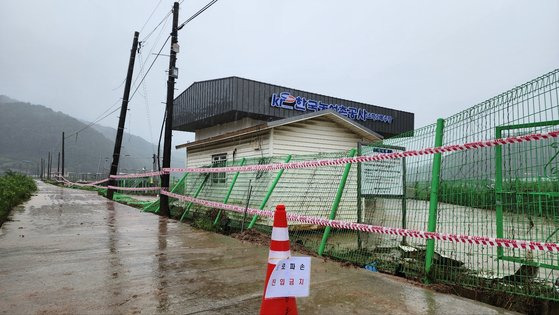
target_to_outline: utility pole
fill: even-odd
[[[173,22],[171,36],[171,40],[170,59],[168,73],[167,89],[166,112],[163,155],[163,168],[169,168],[171,159],[172,129],[174,92],[175,80],[178,76],[178,69],[175,67],[176,63],[176,56],[179,50],[178,39],[178,25],[179,3],[175,1],[173,8]],[[169,205],[169,200],[168,195],[160,194],[160,207],[161,215],[166,216],[170,216]],[[162,189],[169,189],[170,175],[171,174],[165,173],[161,175],[161,185]]]
[[[110,171],[110,175],[117,175],[121,147],[128,105],[133,73],[135,58],[137,52],[139,32],[136,31],[134,34],[133,44],[131,50],[129,63],[124,91],[122,104],[120,112],[119,121],[115,142],[113,154],[113,159]],[[113,189],[107,189],[107,198],[113,200],[114,191]],[[114,179],[109,178],[108,186],[115,186],[116,182]]]
[[[62,132],[62,137],[61,160],[61,176],[64,176],[65,162],[65,155],[64,144],[65,134],[66,133]]]
[[[43,178],[43,174],[44,162],[43,164],[44,159],[42,158],[41,157],[40,166],[40,177],[41,181]]]
[[[51,161],[51,153],[49,150],[48,154],[47,167],[47,179],[49,179],[50,181]]]
[[[59,181],[60,171],[60,165],[61,159],[60,152],[58,152],[57,167],[57,178]]]

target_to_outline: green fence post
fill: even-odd
[[[159,211],[159,198],[143,208],[143,211],[147,212],[151,212],[158,213]],[[183,176],[171,190],[172,193],[177,193],[177,191],[180,187],[184,185],[185,182],[189,173],[185,173]],[[184,191],[184,187],[183,187],[183,191],[178,193],[183,193]]]
[[[236,172],[229,187],[228,191],[223,201],[224,204],[227,204],[235,184],[240,173],[241,172]],[[219,221],[221,217],[222,210],[220,209],[214,221],[213,225],[216,225]],[[245,162],[246,162],[246,158],[242,158],[242,159],[239,166],[244,166]]]
[[[496,234],[497,238],[503,238],[503,187],[502,158],[502,145],[495,146],[495,184],[496,218]],[[497,249],[497,259],[501,259],[505,253],[503,249],[500,245]],[[502,138],[502,129],[498,127],[496,129],[496,139]],[[499,264],[497,264],[497,274],[499,274]]]
[[[284,171],[284,169],[280,169],[271,185],[268,189],[267,193],[261,203],[259,209],[262,210],[264,209],[276,186]],[[247,229],[251,229],[254,225],[258,219],[258,215],[254,215]],[[293,155],[288,155],[284,162],[285,163],[291,162],[290,161]]]
[[[438,192],[440,180],[441,158],[441,153],[435,153],[433,159],[432,176],[431,181],[430,202],[428,224],[428,232],[435,232],[436,230],[437,211],[438,203]],[[426,241],[426,248],[425,271],[426,277],[430,272],[431,270],[435,244],[433,238]],[[439,147],[442,146],[443,139],[444,119],[439,118],[436,125],[435,142],[435,147]],[[424,281],[428,282],[427,276]]]
[[[358,164],[357,162],[357,194],[356,192],[357,200],[357,223],[362,223],[362,218],[361,220],[362,214],[362,198],[361,194],[362,188],[362,178],[361,174],[362,170],[362,165],[360,161]],[[358,231],[356,232],[357,236],[357,246],[360,251],[362,248],[362,244],[361,233],[362,232]],[[357,150],[357,156],[362,156],[362,143],[358,141]]]
[[[205,174],[203,181],[197,189],[193,197],[196,198],[197,198],[200,193],[205,185],[206,182],[210,175],[210,173]],[[180,221],[181,223],[186,215],[187,215],[193,204],[192,202],[189,202],[187,206],[180,219]]]
[[[340,203],[343,193],[347,180],[351,167],[352,163],[346,163],[337,191],[334,201],[332,205],[331,210],[329,217],[330,220],[334,220],[336,216],[336,213]],[[322,256],[330,233],[332,228],[328,226],[325,229],[322,240],[320,246],[318,250],[318,255]],[[348,157],[354,157],[356,153],[356,149],[351,149],[349,152]]]
[[[402,168],[402,179],[403,177],[402,184],[402,189],[403,189],[401,206],[402,208],[402,229],[406,229],[407,227],[407,201],[406,197],[407,185],[406,180],[407,182],[407,176],[406,159],[405,156],[402,160],[403,167]],[[402,237],[401,245],[407,246],[407,241],[405,236]]]

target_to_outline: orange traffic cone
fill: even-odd
[[[260,312],[261,315],[290,314],[298,314],[296,303],[296,299],[293,297],[271,298],[267,299],[265,298],[267,286],[272,273],[277,264],[280,260],[290,258],[290,247],[286,214],[285,207],[284,205],[277,205],[274,215],[274,220],[270,245],[267,271],[262,302]]]

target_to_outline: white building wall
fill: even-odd
[[[277,127],[267,132],[261,133],[257,136],[246,136],[224,143],[206,146],[196,149],[189,149],[187,156],[187,167],[199,167],[211,164],[211,156],[215,154],[227,153],[227,161],[231,162],[236,148],[235,160],[239,162],[243,158],[255,158],[272,156],[303,155],[338,152],[340,156],[346,156],[349,150],[356,147],[358,142],[363,140],[360,136],[345,128],[327,119],[319,118]],[[341,179],[344,166],[323,168],[294,169],[285,171],[269,201],[266,208],[270,210],[280,203],[285,205],[289,212],[328,218],[338,185]],[[357,218],[357,165],[352,165],[343,198],[340,204],[336,219],[355,222]],[[230,199],[229,203],[243,204],[248,183],[248,177],[254,177],[253,173],[241,175]],[[225,195],[230,182],[234,174],[227,175],[227,184],[214,184],[206,190],[209,195],[199,197],[206,199],[220,201]],[[263,173],[258,180],[253,179],[252,184],[258,186],[258,191],[265,192],[267,188],[276,175],[277,171]],[[321,187],[328,187],[327,191]]]
[[[288,211],[307,215],[328,218],[338,185],[342,177],[344,166],[316,168],[286,170],[268,203],[270,209],[280,203],[284,204]],[[273,141],[273,151],[275,156],[283,156],[289,154],[300,155],[339,152],[339,156],[346,156],[349,150],[357,147],[357,143],[363,140],[360,136],[328,119],[317,118],[274,128]],[[357,221],[357,169],[356,165],[352,165],[344,194],[338,209],[336,218],[340,220]]]
[[[195,132],[195,141],[196,141],[212,137],[242,129],[251,127],[260,124],[265,123],[261,120],[257,120],[247,117],[240,119],[232,122],[221,124],[206,128],[197,130]]]
[[[235,152],[235,161],[239,160],[243,158],[256,158],[264,156],[265,157],[269,156],[269,131],[267,131],[258,135],[253,135],[233,140],[223,143],[206,145],[200,148],[190,149],[187,150],[187,167],[198,167],[210,165],[212,161],[211,159],[212,155],[226,153],[228,162],[233,161],[233,152]]]
[[[275,156],[280,156],[290,154],[311,154],[323,152],[335,152],[347,150],[356,147],[358,142],[363,140],[360,136],[345,128],[327,119],[321,118],[317,118],[274,128],[274,146],[273,151]]]

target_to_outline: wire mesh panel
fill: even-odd
[[[553,197],[557,191],[557,175],[551,171],[555,164],[553,157],[556,139],[504,145],[494,148],[485,148],[444,154],[442,162],[437,220],[437,232],[536,241],[557,242],[553,220],[555,213]],[[435,264],[432,277],[440,281],[467,286],[480,287],[554,299],[558,299],[553,271],[557,265],[557,254],[548,252],[535,252],[527,250],[490,247],[481,245],[444,242],[436,242],[436,253],[442,257],[441,263]],[[537,133],[559,129],[555,120],[559,119],[558,84],[559,80],[558,71],[554,71],[446,119],[443,138],[445,144],[461,143]],[[546,127],[537,127],[538,123]],[[518,128],[506,126],[528,127]]]
[[[432,160],[432,155],[406,157],[395,160],[383,160],[374,162],[374,166],[371,170],[376,176],[370,177],[365,174],[372,163],[360,163],[361,175],[360,188],[358,193],[361,210],[361,222],[374,225],[397,228],[404,228],[425,231],[427,227]],[[359,232],[359,249],[347,257],[352,261],[362,264],[369,265],[386,272],[402,274],[406,273],[416,278],[422,274],[425,255],[425,240],[415,239],[395,235],[375,234]],[[376,151],[390,153],[396,151],[416,150],[434,146],[435,125],[431,125],[388,140],[363,146],[362,155],[370,155]]]

